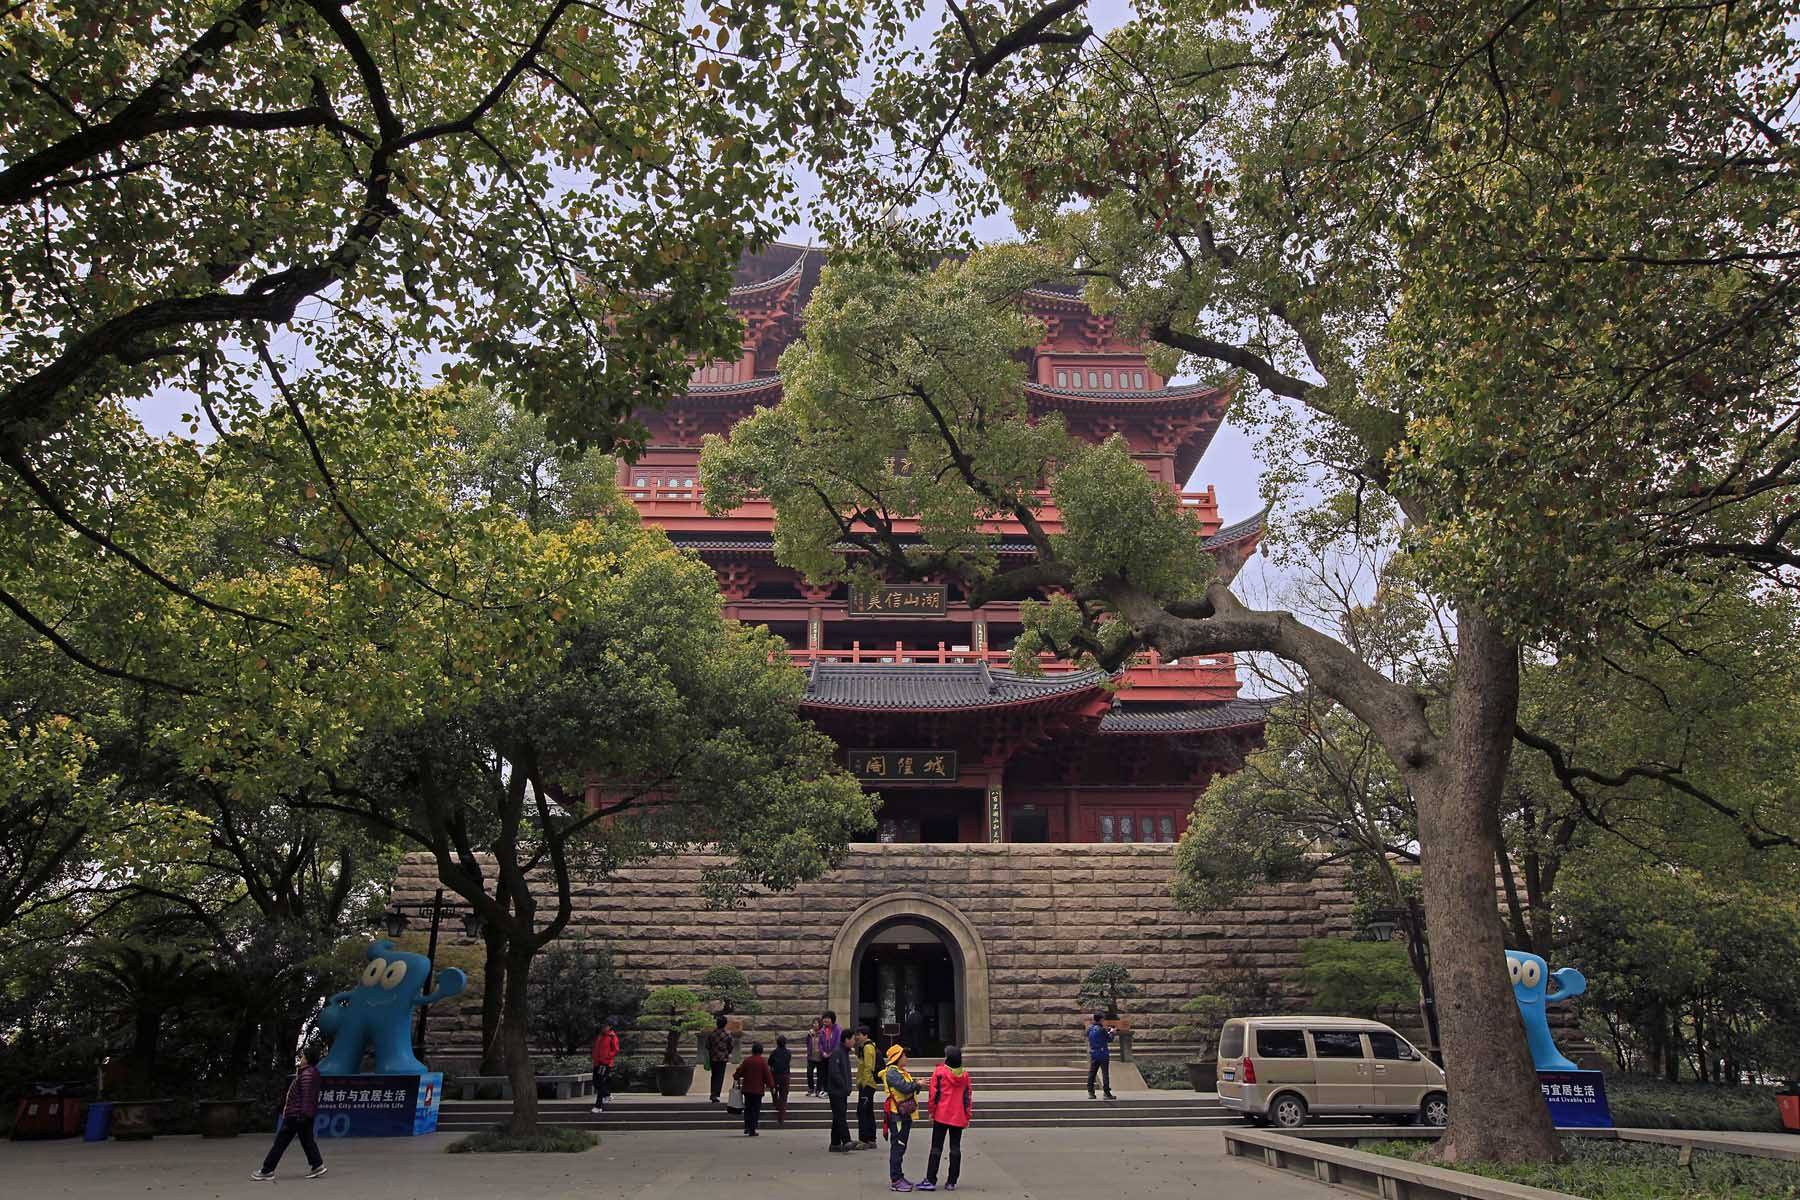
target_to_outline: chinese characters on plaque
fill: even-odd
[[[955,751],[923,749],[919,750],[851,750],[847,755],[849,770],[859,781],[924,784],[954,784],[958,777],[958,757]]]
[[[871,589],[852,588],[849,600],[848,615],[852,617],[903,615],[942,617],[947,614],[947,588],[943,585],[884,585]]]

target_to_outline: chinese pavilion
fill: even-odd
[[[842,747],[848,767],[882,799],[879,839],[884,842],[1172,842],[1182,833],[1194,796],[1260,737],[1262,706],[1242,697],[1230,655],[1163,662],[1153,655],[1127,669],[1118,689],[1099,671],[1078,671],[1046,657],[1043,677],[1010,671],[1010,651],[1022,628],[1017,602],[969,608],[956,584],[892,587],[852,598],[845,585],[817,587],[773,559],[772,507],[756,500],[720,517],[706,513],[696,473],[702,436],[728,433],[735,421],[780,399],[779,355],[800,333],[801,313],[824,261],[820,253],[780,243],[742,261],[730,301],[747,330],[739,358],[698,369],[687,394],[662,412],[639,414],[650,430],[648,449],[634,466],[621,467],[620,483],[645,518],[713,566],[732,618],[765,626],[788,641],[790,659],[809,676],[804,702],[808,715]],[[1047,333],[1027,362],[1027,394],[1034,413],[1060,413],[1073,433],[1096,441],[1120,433],[1150,476],[1179,491],[1192,475],[1226,411],[1228,396],[1218,387],[1170,385],[1147,362],[1145,352],[1071,291],[1029,292],[1026,302]],[[1249,554],[1263,531],[1260,517],[1221,528],[1214,490],[1180,491],[1198,515],[1209,547]],[[1002,557],[1031,553],[1022,527],[998,523]],[[1061,528],[1053,505],[1040,516],[1049,533]]]

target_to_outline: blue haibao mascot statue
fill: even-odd
[[[373,1046],[376,1074],[410,1075],[427,1073],[427,1067],[416,1058],[411,1049],[412,1019],[414,1008],[454,997],[465,991],[468,982],[464,971],[453,967],[438,972],[438,988],[429,995],[422,995],[431,963],[425,956],[399,951],[391,940],[372,942],[367,951],[368,964],[356,989],[331,996],[319,1018],[320,1029],[333,1037],[332,1049],[319,1068],[326,1075],[358,1075],[365,1046]]]
[[[1547,1020],[1547,1004],[1566,1000],[1584,993],[1587,985],[1584,976],[1575,968],[1562,968],[1550,973],[1545,959],[1529,952],[1508,950],[1507,962],[1534,1063],[1538,1071],[1576,1071],[1578,1067],[1560,1053],[1553,1042]],[[1556,992],[1547,991],[1551,983],[1556,985]]]

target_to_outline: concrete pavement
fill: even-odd
[[[888,1195],[885,1142],[880,1151],[828,1155],[816,1130],[770,1131],[755,1140],[732,1133],[603,1133],[600,1147],[580,1155],[451,1155],[442,1153],[451,1136],[345,1141],[321,1145],[331,1173],[319,1181],[304,1180],[305,1162],[297,1144],[290,1148],[274,1184],[249,1180],[268,1144],[263,1136],[207,1141],[192,1136],[91,1144],[75,1141],[0,1143],[0,1193],[18,1200],[57,1197],[109,1200],[167,1195],[234,1200],[284,1195],[296,1200],[352,1195],[392,1200],[484,1200],[519,1197],[547,1200],[723,1200],[779,1196],[781,1200],[841,1200]],[[1146,1197],[1230,1196],[1234,1200],[1320,1200],[1334,1193],[1313,1183],[1226,1157],[1219,1132],[1205,1129],[1087,1130],[983,1130],[977,1125],[967,1136],[959,1194],[989,1200],[1113,1200]],[[923,1175],[929,1148],[929,1134],[914,1137],[906,1163],[909,1179]]]

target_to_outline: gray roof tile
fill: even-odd
[[[1118,704],[1101,719],[1101,732],[1108,734],[1171,734],[1212,731],[1262,724],[1277,701],[1257,698],[1240,698],[1219,704],[1200,706]]]
[[[807,688],[802,703],[810,707],[852,708],[862,710],[949,710],[1012,704],[1081,693],[1099,688],[1110,676],[1096,670],[1031,677],[978,664],[917,665],[816,663],[809,668]]]

